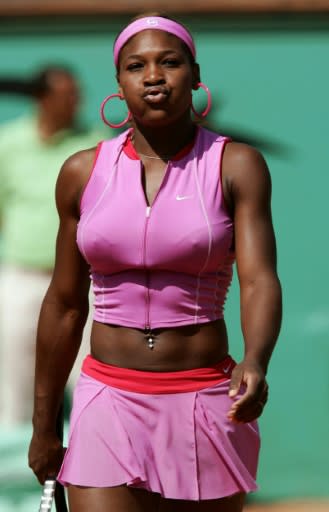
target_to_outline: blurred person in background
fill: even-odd
[[[31,97],[35,104],[34,113],[3,123],[0,129],[0,226],[1,244],[0,309],[0,424],[13,426],[31,420],[33,404],[33,380],[35,361],[35,340],[37,321],[42,299],[49,285],[54,262],[55,242],[58,225],[58,218],[54,202],[54,189],[61,163],[72,153],[98,141],[106,135],[95,129],[83,130],[78,125],[77,120],[80,98],[79,84],[76,77],[70,69],[63,66],[51,65],[39,70],[31,80],[1,80],[2,91],[23,94]],[[73,370],[69,384],[75,380]],[[85,351],[82,347],[81,358]],[[87,322],[86,331],[90,328]]]

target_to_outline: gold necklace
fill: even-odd
[[[135,149],[139,156],[141,156],[149,159],[164,160],[170,160],[170,157],[165,156],[161,157],[147,155],[140,152],[136,150],[136,147]]]
[[[160,157],[158,156],[153,156],[144,154],[140,152],[135,148],[134,143],[134,137],[133,134],[130,138],[132,145],[133,143],[134,148],[138,155],[149,159],[164,160],[170,160],[171,158],[171,156],[169,156],[165,155]]]

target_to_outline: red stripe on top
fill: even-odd
[[[229,379],[232,371],[236,364],[234,360],[229,356],[213,366],[202,368],[170,372],[153,372],[122,368],[106,364],[99,361],[89,355],[83,360],[82,371],[83,373],[109,386],[132,392],[147,394],[163,394],[196,391],[209,387]]]

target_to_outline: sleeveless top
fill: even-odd
[[[233,240],[233,223],[225,207],[221,184],[221,164],[224,147],[228,139],[203,128],[198,128],[194,143],[186,153],[182,152],[169,162],[161,185],[152,205],[148,206],[142,184],[142,163],[137,155],[127,149],[129,130],[114,139],[103,141],[99,147],[94,167],[81,199],[81,217],[78,225],[77,240],[79,249],[90,266],[94,295],[94,319],[99,322],[143,329],[150,329],[202,323],[222,318],[225,299],[232,277],[232,266],[234,261]]]

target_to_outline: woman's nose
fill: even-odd
[[[152,65],[153,66],[148,66],[145,71],[144,80],[145,85],[156,85],[163,84],[165,83],[165,79],[162,71],[158,66]]]

